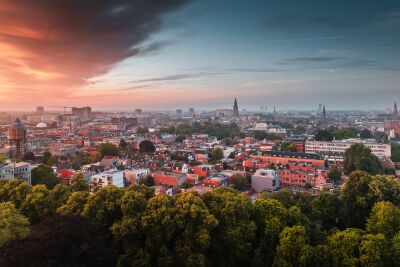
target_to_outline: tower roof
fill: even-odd
[[[19,118],[18,117],[13,125],[12,123],[11,129],[18,130],[16,129],[20,129],[25,130],[26,128],[24,124],[23,124]]]

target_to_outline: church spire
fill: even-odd
[[[233,117],[239,117],[239,111],[236,96],[235,98],[233,108]]]
[[[393,114],[393,120],[398,120],[399,118],[397,106],[397,104],[395,101],[394,105]]]

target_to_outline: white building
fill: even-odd
[[[346,150],[351,147],[354,143],[363,143],[366,147],[370,148],[373,154],[379,157],[384,156],[391,157],[391,144],[382,144],[378,143],[373,140],[349,139],[345,140],[323,141],[305,141],[305,153],[318,153],[323,155],[328,158],[337,159],[339,160],[343,158]]]
[[[275,190],[279,187],[280,183],[280,178],[276,171],[275,170],[265,169],[258,169],[252,177],[251,180],[252,188],[257,192],[267,191],[271,191]]]
[[[89,184],[90,184],[90,191],[94,191],[95,188],[101,188],[105,187],[109,185],[113,185],[119,187],[124,187],[124,172],[122,171],[114,170],[110,170],[102,173],[96,174],[91,176]]]
[[[149,170],[147,169],[135,169],[131,170],[124,170],[125,180],[131,184],[138,184],[142,178],[147,177],[145,176],[149,175]]]
[[[30,185],[31,185],[31,174],[32,166],[30,163],[24,162],[21,162],[17,163],[5,164],[1,166],[0,167],[0,178],[8,180],[12,179],[17,178],[21,179],[25,181]]]

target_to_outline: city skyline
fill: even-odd
[[[136,108],[155,110],[172,110],[179,108],[209,109],[232,106],[233,99],[237,96],[239,108],[256,109],[266,105],[271,112],[275,104],[279,110],[316,110],[319,103],[325,104],[328,110],[384,110],[392,107],[392,103],[399,100],[400,69],[398,48],[400,40],[397,30],[400,25],[400,4],[395,1],[359,3],[355,1],[310,1],[283,3],[276,1],[252,1],[248,4],[229,1],[198,1],[180,0],[150,4],[145,1],[126,2],[122,1],[83,1],[78,5],[69,1],[55,1],[26,2],[17,5],[12,0],[0,0],[0,16],[2,20],[0,27],[0,110],[33,110],[35,106],[91,106],[98,110],[130,110]]]

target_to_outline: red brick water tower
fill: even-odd
[[[14,124],[9,128],[8,133],[9,144],[13,147],[16,159],[17,158],[21,158],[26,151],[27,131],[25,125],[17,118]]]

